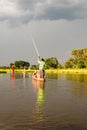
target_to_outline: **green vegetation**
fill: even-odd
[[[30,63],[29,62],[20,60],[21,61],[15,61],[14,63],[10,63],[10,68],[11,66],[12,68],[13,64],[16,69],[21,69],[25,68],[28,69],[30,65]]]
[[[71,55],[72,53],[72,57],[68,59],[67,60],[64,65],[62,65],[58,62],[57,58],[53,57],[46,59],[46,63],[47,69],[51,68],[55,68],[62,69],[60,68],[65,69],[66,69],[70,68],[75,69],[87,68],[87,48],[83,49],[72,50]]]
[[[64,66],[66,67],[64,68],[87,68],[87,48],[83,49],[74,50],[72,51],[72,55],[73,57],[67,60]]]
[[[59,63],[58,59],[55,57],[50,57],[46,59],[45,60],[46,65],[46,69],[82,69],[82,68],[86,69],[87,67],[87,48],[83,49],[72,50],[71,55],[72,53],[72,57],[66,60],[65,64],[63,65],[60,64],[62,63]],[[19,60],[21,61],[15,61],[14,63],[10,63],[10,65],[8,66],[0,66],[0,69],[6,69],[4,70],[9,69],[14,65],[15,69],[21,69],[25,68],[26,70],[30,68],[32,70],[38,69],[38,65],[29,65],[31,64],[27,61]]]
[[[58,61],[56,57],[50,57],[52,58],[48,58],[45,60],[46,66],[47,69],[52,68],[58,68]]]

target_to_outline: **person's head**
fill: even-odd
[[[40,60],[45,61],[43,58]]]

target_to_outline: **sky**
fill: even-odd
[[[37,60],[38,56],[34,45],[32,41],[32,36],[34,41],[34,42],[38,51],[39,55],[45,59],[48,58],[52,57],[56,57],[57,58],[59,62],[63,64],[68,58],[72,57],[71,53],[73,49],[74,50],[83,48],[87,48],[87,0],[0,0],[0,66],[4,65],[8,65],[11,63],[15,63],[13,62],[21,60],[28,61],[31,65],[36,64],[37,64]]]

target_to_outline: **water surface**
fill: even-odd
[[[39,82],[32,81],[32,74],[28,74],[16,73],[14,74],[4,74],[0,75],[0,130],[87,130],[87,75],[82,75],[78,74],[74,75],[66,74],[47,74],[46,82],[44,84]]]

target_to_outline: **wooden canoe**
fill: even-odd
[[[33,74],[32,79],[34,80],[44,82],[45,80],[45,78],[41,78],[35,77]]]

